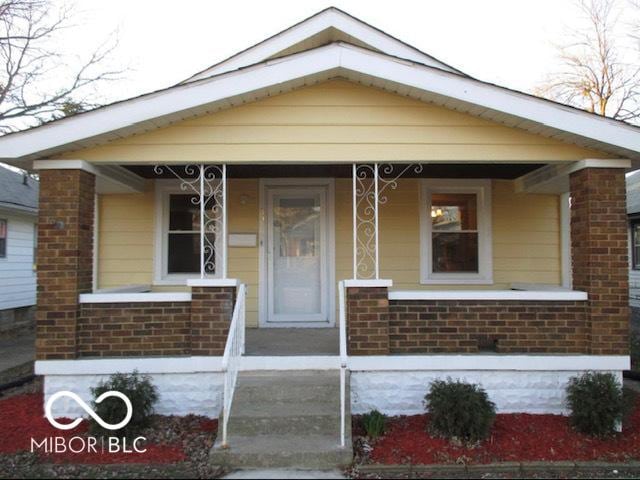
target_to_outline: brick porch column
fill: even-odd
[[[628,355],[629,351],[628,264],[625,176],[622,168],[585,168],[570,174],[571,208],[571,236],[573,283],[574,289],[588,292],[587,324],[588,342],[591,354],[613,354]]]
[[[191,354],[197,356],[223,356],[234,308],[236,293],[237,280],[188,280],[188,285],[191,286],[192,295],[191,310]]]
[[[348,355],[389,355],[389,311],[388,288],[392,282],[385,280],[360,281],[352,280],[346,280],[346,304]]]
[[[92,291],[95,175],[82,170],[40,170],[37,266],[38,287],[37,292],[36,337],[36,356],[37,360],[60,359],[72,359],[76,357],[77,322],[79,313],[78,295]]]

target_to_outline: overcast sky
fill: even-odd
[[[105,86],[104,100],[113,100],[172,85],[196,72],[264,39],[328,6],[334,5],[477,78],[521,90],[529,91],[549,73],[557,70],[553,42],[561,41],[567,25],[577,24],[575,3],[570,0],[538,0],[534,1],[498,0],[383,1],[365,0],[272,0],[256,1],[240,0],[218,1],[190,0],[76,0],[78,28],[67,31],[61,41],[70,49],[81,52],[101,42],[111,31],[118,30],[119,44],[116,61],[131,68],[122,83]]]

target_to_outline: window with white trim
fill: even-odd
[[[199,277],[201,270],[201,258],[200,253],[201,247],[200,230],[201,226],[200,215],[199,195],[187,193],[174,184],[168,183],[159,187],[157,199],[161,210],[158,215],[160,228],[156,231],[156,239],[158,243],[156,265],[156,283],[180,283],[186,279]],[[210,226],[211,231],[205,234],[214,247],[214,251],[210,253],[205,246],[206,275],[210,277],[216,278],[216,258],[215,251],[218,247],[216,234]]]
[[[491,213],[491,180],[453,179],[429,179],[423,181],[422,190],[421,227],[421,282],[428,284],[492,284]]]

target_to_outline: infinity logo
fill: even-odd
[[[51,396],[48,400],[45,406],[45,415],[49,422],[55,427],[62,430],[69,430],[74,428],[83,420],[79,418],[68,424],[62,424],[56,421],[51,412],[53,403],[61,397],[68,397],[72,399],[102,427],[109,430],[117,430],[127,425],[131,419],[133,411],[131,402],[123,393],[116,391],[108,391],[99,396],[94,402],[100,403],[105,399],[111,397],[116,397],[121,399],[125,404],[127,408],[127,413],[124,419],[120,422],[116,424],[110,424],[104,421],[75,393],[68,391],[60,391]]]

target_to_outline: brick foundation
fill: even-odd
[[[384,287],[358,287],[356,288],[347,288],[347,315],[348,355],[389,355],[389,310],[388,289]]]
[[[78,324],[77,354],[81,357],[108,357],[161,355],[170,356],[190,354],[191,328],[191,304],[187,302],[150,302],[148,303],[109,303],[81,304],[81,312]]]
[[[78,298],[80,293],[90,292],[92,287],[93,238],[95,175],[79,170],[42,170],[40,174],[37,268],[38,282],[36,324],[36,356],[37,360],[52,359],[71,359],[76,357],[77,320],[79,311]]]
[[[571,212],[571,228],[573,279],[574,289],[588,292],[588,336],[591,354],[616,354],[627,355],[629,351],[628,264],[625,175],[623,169],[606,169],[586,168],[571,174],[570,183],[572,203]]]
[[[390,301],[389,311],[389,352],[422,354],[439,353],[476,353],[483,350],[501,353],[587,353],[588,348],[587,341],[586,302],[487,301],[445,301]]]

